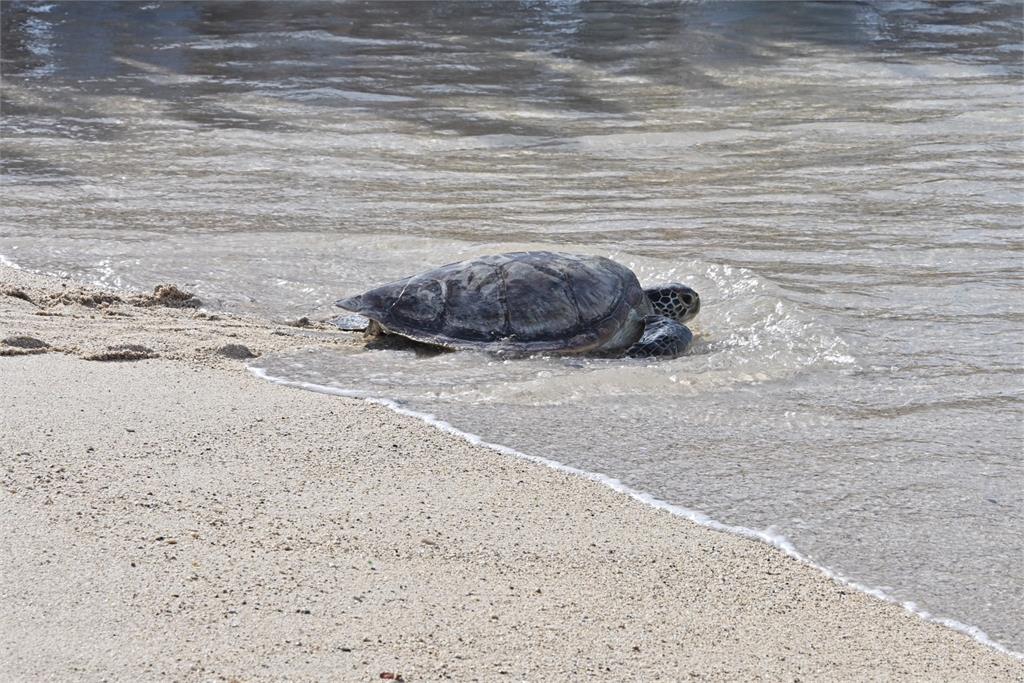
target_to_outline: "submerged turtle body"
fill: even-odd
[[[659,299],[644,290],[631,270],[607,258],[549,252],[517,252],[478,258],[448,265],[372,289],[362,294],[337,302],[337,306],[369,318],[369,330],[400,335],[418,342],[451,349],[467,349],[517,355],[540,353],[617,355],[640,343],[654,319],[662,321]],[[696,293],[681,285],[672,285],[693,294],[687,309],[691,318],[699,306]],[[659,350],[636,355],[667,355],[664,344],[648,347]],[[675,356],[689,345],[689,337],[672,347]],[[689,330],[675,321],[687,318],[679,316],[669,321],[689,335]]]

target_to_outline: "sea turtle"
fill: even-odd
[[[341,316],[332,322],[346,330],[365,330],[369,336],[399,335],[424,344],[451,349],[466,349],[521,356],[537,353],[640,357],[674,357],[686,352],[692,341],[692,332],[682,323],[694,317],[700,309],[699,295],[691,288],[677,283],[643,290],[632,270],[604,257],[537,251],[486,256],[447,265],[336,302],[337,306],[356,314]]]

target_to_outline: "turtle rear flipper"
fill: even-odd
[[[329,321],[332,324],[336,326],[341,330],[346,331],[361,332],[366,331],[370,324],[370,319],[364,316],[354,313],[339,316]]]

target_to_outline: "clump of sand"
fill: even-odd
[[[160,355],[144,345],[138,344],[117,344],[109,346],[104,350],[87,354],[81,357],[85,360],[98,361],[132,361],[158,357]]]
[[[43,353],[51,346],[47,343],[34,337],[17,335],[4,338],[0,341],[0,356],[6,356],[21,355],[35,353]]]
[[[75,304],[90,307],[108,306],[115,303],[119,303],[124,300],[117,294],[91,288],[77,286],[64,288],[57,292],[52,292],[41,301],[29,299],[28,300],[45,307],[60,304],[70,305]]]
[[[225,357],[235,359],[245,359],[255,358],[260,355],[253,351],[248,347],[242,344],[233,343],[226,344],[217,349],[217,353]]]
[[[304,317],[292,323],[273,324],[251,317],[204,311],[200,300],[191,292],[176,284],[158,284],[151,293],[120,293],[92,286],[46,278],[23,271],[0,267],[0,352],[0,356],[52,353],[67,354],[94,361],[138,361],[155,358],[191,361],[214,367],[238,366],[238,362],[258,357],[263,353],[313,346],[349,346],[358,343],[358,338],[322,321],[312,321]]]
[[[184,290],[173,284],[158,284],[152,294],[136,295],[130,298],[131,303],[138,306],[155,306],[199,308],[203,303],[192,293]]]
[[[1,288],[0,289],[0,294],[32,303],[31,299],[27,293],[15,287],[6,286]]]

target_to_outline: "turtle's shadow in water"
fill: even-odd
[[[459,353],[459,349],[451,349],[415,341],[401,335],[385,334],[363,337],[365,351],[387,351],[411,353],[418,358],[434,358],[450,354]],[[485,355],[495,360],[527,360],[537,358],[557,358],[565,366],[583,369],[597,364],[625,363],[649,365],[652,361],[666,360],[648,357],[634,358],[618,355],[607,356],[597,355],[521,354],[494,352],[484,352]],[[680,357],[711,353],[706,344],[700,346],[696,345]]]
[[[398,335],[377,335],[363,338],[365,342],[364,349],[372,351],[384,350],[395,351],[406,351],[414,353],[418,357],[431,358],[444,354],[453,353],[454,350],[426,344]]]

